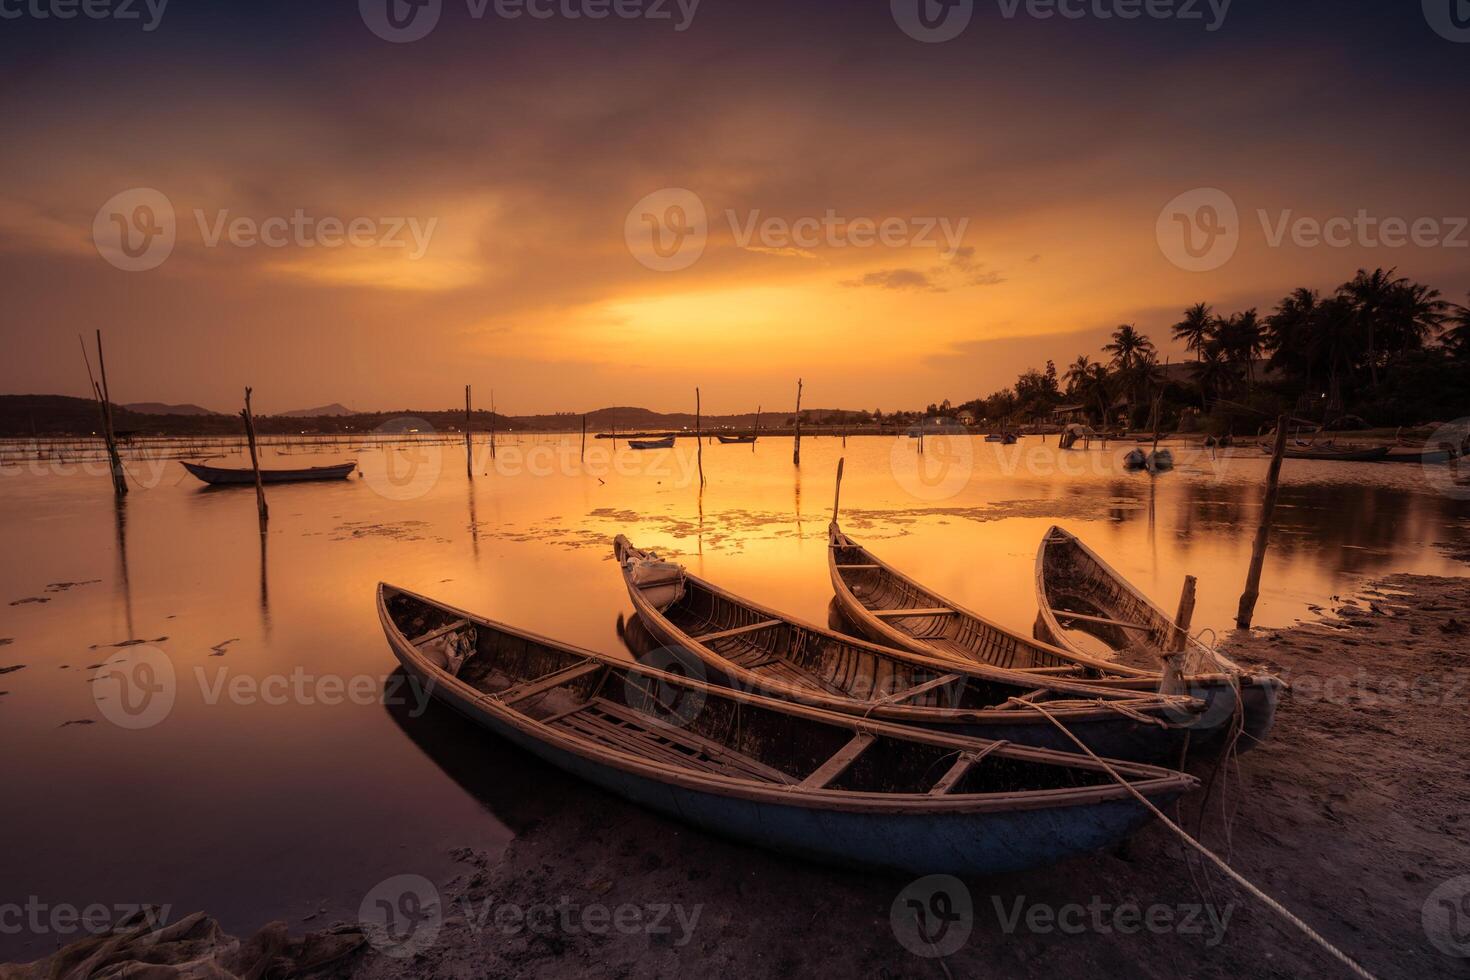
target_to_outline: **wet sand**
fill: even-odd
[[[885,977],[1137,975],[1146,977],[1347,975],[1343,968],[1222,877],[1186,862],[1178,840],[1154,824],[1119,850],[1039,871],[964,882],[974,911],[969,941],[942,961],[913,955],[896,937],[889,914],[908,878],[831,871],[715,838],[568,780],[547,790],[573,804],[539,814],[497,858],[465,848],[453,853],[459,873],[435,884],[440,900],[437,934],[411,934],[403,946],[368,946],[323,968],[318,975],[364,977],[639,977],[836,975]],[[1432,945],[1420,915],[1433,890],[1470,869],[1470,774],[1464,764],[1465,712],[1470,696],[1470,579],[1398,575],[1335,602],[1319,621],[1283,630],[1258,631],[1229,647],[1238,660],[1284,670],[1294,683],[1269,742],[1240,757],[1237,769],[1185,803],[1183,821],[1242,873],[1382,977],[1467,976],[1470,960],[1450,958]],[[525,931],[501,913],[507,907],[638,909],[640,926]],[[1129,905],[1163,907],[1178,927],[1120,932]],[[1066,932],[1046,917],[1070,905],[1082,931]],[[662,929],[645,928],[666,905]]]

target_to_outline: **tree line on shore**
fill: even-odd
[[[1470,414],[1470,308],[1444,299],[1438,290],[1379,267],[1371,272],[1363,269],[1328,295],[1307,286],[1291,291],[1265,316],[1257,308],[1225,313],[1202,301],[1188,308],[1171,328],[1172,339],[1183,343],[1193,359],[1166,371],[1154,342],[1134,324],[1120,324],[1100,351],[1101,359],[1082,353],[1060,373],[1053,361],[1022,373],[1013,386],[954,407],[948,401],[928,407],[931,416],[969,415],[984,425],[1016,425],[1050,418],[1059,405],[1081,406],[1072,413],[1097,426],[1147,426],[1157,399],[1165,425],[1196,425],[1211,432],[1253,431],[1283,412],[1332,427],[1421,425]]]

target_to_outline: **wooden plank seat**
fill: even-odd
[[[710,633],[700,634],[691,634],[691,638],[703,643],[744,634],[775,626],[781,625],[780,620],[766,620],[754,623]]]
[[[934,608],[915,608],[880,610],[872,610],[873,615],[880,618],[894,618],[947,615],[955,615],[955,610],[942,607]]]
[[[876,739],[875,735],[865,732],[859,732],[847,743],[800,783],[801,789],[819,789],[825,787],[843,774]]]
[[[548,674],[512,687],[491,696],[504,705],[510,705],[561,686],[582,676],[589,674],[605,667],[603,662],[588,660]]]
[[[660,725],[647,715],[603,698],[596,698],[551,720],[556,726],[566,728],[608,747],[653,760],[701,769],[711,773],[786,785],[796,785],[796,778],[734,750],[672,725]]]
[[[911,700],[919,696],[961,680],[961,675],[956,673],[950,673],[911,687],[904,691],[883,698],[880,703],[900,703]]]
[[[1004,741],[998,741],[977,752],[962,752],[951,767],[928,792],[929,796],[942,796],[948,794],[970,770],[974,765],[991,753],[1008,744]]]

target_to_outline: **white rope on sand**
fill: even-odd
[[[1168,817],[1104,760],[1100,758],[1049,712],[1038,704],[1012,699],[1016,704],[1038,711],[1045,717],[1187,844],[1213,863],[1228,877],[1280,915],[1363,980],[1378,980],[1375,976],[1293,913],[1230,867],[1225,861],[1194,838]]]

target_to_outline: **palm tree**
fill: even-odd
[[[1129,394],[1130,409],[1138,404],[1136,369],[1140,362],[1155,355],[1155,347],[1148,337],[1139,332],[1133,324],[1122,324],[1113,332],[1111,342],[1102,348],[1103,352],[1112,354],[1111,364],[1120,376]]]
[[[1394,278],[1396,267],[1385,271],[1380,267],[1371,274],[1360,268],[1353,279],[1339,287],[1339,294],[1351,301],[1366,335],[1367,357],[1372,387],[1377,388],[1379,382],[1377,341],[1386,312],[1395,304],[1395,295],[1407,281],[1401,278]]]
[[[1210,400],[1217,398],[1235,382],[1236,378],[1231,361],[1220,339],[1212,339],[1206,343],[1200,352],[1200,357],[1193,369],[1194,379],[1200,391],[1203,409],[1208,412]]]
[[[1455,305],[1447,317],[1447,322],[1452,325],[1444,337],[1444,342],[1462,356],[1470,354],[1470,307]]]
[[[1063,376],[1066,386],[1067,395],[1075,395],[1087,380],[1093,364],[1087,355],[1080,355],[1067,369]]]
[[[1265,347],[1271,354],[1269,365],[1272,369],[1304,378],[1310,388],[1315,369],[1318,365],[1313,344],[1320,319],[1320,295],[1314,290],[1302,287],[1295,290],[1278,304],[1275,310],[1265,321]]]
[[[1202,359],[1203,354],[1202,350],[1211,335],[1214,325],[1214,318],[1210,307],[1201,301],[1185,311],[1181,320],[1172,326],[1172,338],[1177,341],[1183,340],[1187,349],[1196,352],[1197,360]]]
[[[1390,333],[1385,345],[1399,354],[1423,348],[1428,340],[1438,335],[1443,327],[1452,306],[1441,298],[1440,292],[1425,285],[1402,280],[1394,291],[1386,325]]]

